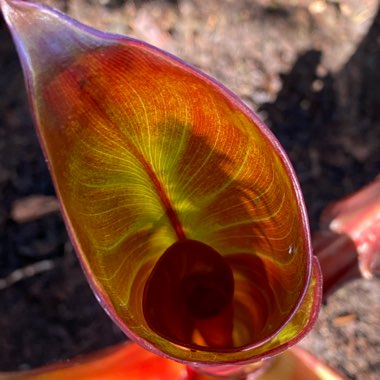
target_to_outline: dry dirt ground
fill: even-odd
[[[319,214],[328,203],[358,189],[380,173],[380,16],[376,0],[137,0],[47,0],[42,2],[57,7],[85,23],[104,30],[131,35],[170,51],[217,78],[233,90],[264,119],[285,147],[297,171],[306,200],[312,228],[317,228]],[[0,29],[0,278],[12,277],[15,282],[0,282],[0,370],[26,369],[88,352],[124,339],[99,306],[89,290],[67,238],[62,220],[57,212],[29,219],[17,216],[20,201],[31,195],[53,196],[54,192],[33,128],[26,102],[21,72],[11,40],[2,19]],[[348,284],[331,297],[323,308],[315,328],[302,344],[351,379],[370,380],[380,379],[380,280],[361,280]],[[55,207],[50,198],[42,198],[37,209]]]

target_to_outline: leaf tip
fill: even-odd
[[[101,32],[94,31],[90,28],[77,22],[66,15],[56,10],[44,5],[17,0],[0,0],[0,6],[6,22],[10,30],[19,54],[22,66],[27,78],[33,77],[53,71],[69,62],[87,48],[95,48],[99,46],[104,45],[106,40]]]

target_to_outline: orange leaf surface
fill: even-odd
[[[188,379],[186,366],[164,358],[155,355],[135,344],[123,344],[97,352],[69,362],[44,367],[34,370],[15,373],[0,374],[0,380],[64,380],[68,379],[77,380],[184,380]]]
[[[39,369],[15,373],[0,374],[0,380],[64,380],[69,379],[94,380],[213,380],[210,376],[195,372],[181,364],[155,355],[134,344],[125,344],[91,354],[66,363],[43,367]],[[260,372],[255,374],[257,380],[344,380],[343,376],[334,371],[309,353],[296,346],[273,359],[264,366]]]
[[[0,0],[1,6],[20,55],[37,130],[51,171],[68,229],[86,274],[99,300],[115,321],[130,337],[154,352],[185,362],[209,365],[257,361],[284,350],[299,340],[314,322],[320,303],[320,271],[316,260],[312,259],[307,218],[300,189],[289,161],[276,139],[257,117],[234,95],[214,80],[176,58],[145,43],[125,37],[111,35],[91,29],[50,8],[17,0]]]

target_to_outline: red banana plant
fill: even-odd
[[[321,299],[321,275],[318,261],[312,254],[307,216],[299,185],[290,162],[277,140],[253,112],[220,83],[171,55],[140,41],[91,29],[48,7],[18,0],[0,0],[1,9],[10,29],[21,60],[30,103],[41,144],[49,166],[68,231],[88,280],[98,300],[118,326],[133,340],[152,353],[146,352],[134,345],[127,345],[75,367],[53,367],[44,372],[2,375],[10,379],[59,379],[70,378],[93,379],[107,367],[111,371],[102,378],[155,379],[206,379],[210,376],[249,377],[251,372],[267,380],[288,368],[288,379],[301,379],[309,371],[309,379],[342,378],[300,350],[289,351],[270,362],[266,360],[290,348],[310,330],[317,317]]]

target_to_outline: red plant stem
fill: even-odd
[[[357,192],[327,207],[322,214],[321,221],[321,230],[314,234],[313,239],[314,254],[318,257],[324,278],[324,297],[328,296],[335,289],[347,281],[362,277],[370,279],[375,275],[380,275],[380,177],[376,177],[375,181],[361,189]]]
[[[358,255],[355,244],[352,241],[347,235],[333,233],[328,231],[324,233],[319,232],[313,236],[313,243],[314,253],[318,258],[321,268],[323,276],[323,293],[324,299],[346,282],[352,280],[362,277],[358,266]]]

